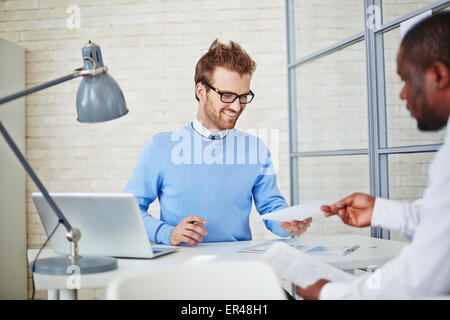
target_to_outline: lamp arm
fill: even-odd
[[[73,73],[42,84],[24,90],[10,95],[3,98],[0,98],[0,105],[19,98],[23,97],[27,95],[47,88],[58,84],[64,82],[71,80],[81,75],[81,74],[80,74],[76,72]]]
[[[47,201],[51,208],[57,216],[59,220],[65,227],[70,234],[71,234],[72,227],[52,198],[21,152],[0,120],[0,131],[5,140],[16,156],[21,164],[32,179]],[[2,98],[0,98],[0,105],[25,96],[27,95],[47,88],[73,79],[82,76],[95,76],[99,74],[107,72],[107,66],[96,68],[94,63],[94,68],[86,70],[83,67],[76,69],[70,74],[24,90]],[[73,236],[68,236],[74,240],[79,239],[80,235],[76,232]]]
[[[59,221],[64,225],[68,232],[72,231],[72,227],[59,208],[51,197],[48,192],[15,143],[0,120],[0,131],[5,140],[25,170],[32,179],[35,184],[41,192],[53,211],[57,216]],[[24,90],[10,95],[0,99],[0,105],[25,96],[32,93],[45,89],[63,82],[69,81],[82,75],[82,68],[80,68],[75,70],[70,74],[47,82]]]
[[[27,95],[50,87],[73,79],[82,76],[95,76],[107,72],[107,66],[99,67],[98,68],[94,67],[93,69],[87,69],[87,70],[82,67],[74,70],[71,74],[52,80],[47,82],[24,90],[10,95],[2,98],[0,98],[0,105],[19,98],[23,97]]]
[[[19,149],[3,125],[0,120],[0,131],[5,140],[16,156],[21,164],[32,179],[35,184],[42,193],[44,197],[58,218],[59,221],[64,225],[68,232],[72,231],[72,226],[65,217],[52,198],[44,186]]]

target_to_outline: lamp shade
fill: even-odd
[[[128,111],[123,93],[116,81],[106,72],[91,76],[84,76],[78,89],[76,101],[78,118],[77,121],[88,123],[102,122],[115,119],[128,113]],[[100,47],[90,42],[82,49],[84,64],[84,69],[88,70],[103,67],[103,62],[101,54]]]

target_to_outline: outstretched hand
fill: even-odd
[[[370,226],[372,217],[373,210],[375,203],[376,198],[367,194],[359,193],[355,193],[335,203],[330,206],[325,205],[321,206],[321,210],[325,213],[325,217],[329,217],[334,215],[338,215],[345,224],[356,227],[365,227]]]

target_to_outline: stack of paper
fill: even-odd
[[[316,259],[282,242],[277,242],[270,247],[261,257],[272,266],[279,275],[299,286],[304,287],[314,283],[320,279],[326,279],[332,281],[352,281],[354,276]]]

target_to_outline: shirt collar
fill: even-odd
[[[197,116],[192,123],[192,125],[195,131],[196,131],[204,137],[213,140],[219,140],[224,139],[227,134],[228,134],[230,130],[224,130],[217,132],[214,133],[210,131],[210,130],[206,128],[198,121]]]
[[[445,139],[447,143],[450,143],[450,115],[447,122],[446,131],[446,135]]]

